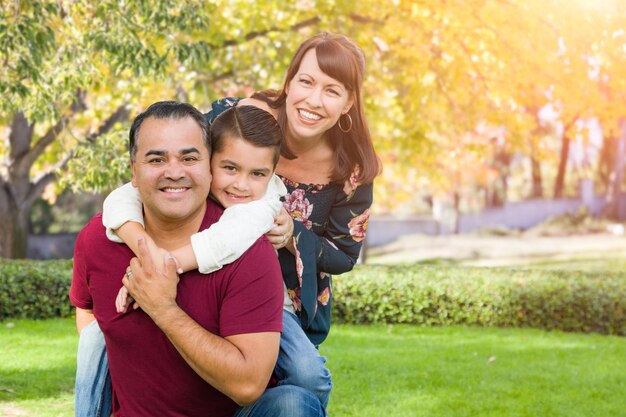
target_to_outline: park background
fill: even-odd
[[[626,247],[623,241],[626,199],[623,193],[626,147],[626,4],[621,0],[492,0],[350,1],[316,0],[288,1],[0,1],[0,259],[0,350],[0,415],[72,415],[72,374],[76,340],[65,298],[71,262],[9,261],[14,258],[70,258],[74,236],[99,208],[108,191],[130,178],[125,142],[130,120],[152,102],[164,99],[186,100],[206,112],[215,98],[250,95],[255,90],[281,87],[287,64],[301,41],[323,30],[345,34],[362,46],[368,62],[363,94],[372,137],[385,169],[375,183],[375,201],[361,264],[351,273],[335,278],[337,324],[321,350],[328,355],[336,386],[330,410],[333,415],[608,415],[624,415],[626,332]],[[56,304],[54,275],[60,280],[59,305],[35,311],[33,304]]]

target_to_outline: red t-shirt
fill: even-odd
[[[230,416],[237,407],[236,403],[200,378],[178,353],[165,335],[141,309],[122,314],[116,313],[114,300],[121,286],[121,280],[133,254],[126,245],[108,241],[100,214],[93,217],[78,236],[74,257],[74,269],[69,298],[75,306],[84,309],[92,309],[105,337],[114,395],[113,411],[116,417],[165,415],[170,416]],[[280,332],[282,327],[283,287],[280,267],[271,244],[262,236],[240,259],[209,275],[200,274],[197,270],[183,274],[178,285],[177,301],[180,307],[205,329],[221,337],[256,332]],[[203,230],[218,220],[223,210],[207,199],[207,210],[200,229]]]

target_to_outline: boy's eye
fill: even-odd
[[[228,171],[234,171],[236,168],[234,166],[226,165],[227,166],[223,166],[223,170],[224,169]]]
[[[261,172],[253,172],[253,175],[257,177],[265,177],[266,175],[265,173]]]

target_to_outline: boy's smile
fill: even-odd
[[[210,191],[213,198],[226,208],[235,204],[246,203],[262,198],[266,191],[270,179],[274,171],[274,161],[275,149],[271,147],[257,147],[238,137],[229,136],[225,138],[222,149],[213,152],[211,159],[212,182]]]

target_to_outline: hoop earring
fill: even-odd
[[[353,124],[353,122],[350,115],[348,113],[344,114],[346,115],[349,121],[349,126],[347,129],[342,126],[341,123],[341,115],[340,118],[339,118],[337,123],[339,128],[342,132],[347,133],[351,131]]]

